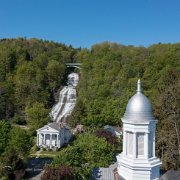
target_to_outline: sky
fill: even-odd
[[[58,42],[67,44],[75,47],[90,48],[92,45],[106,41],[114,42],[125,45],[144,46],[149,46],[156,43],[175,43],[180,42],[180,0],[0,0],[0,39],[5,38],[15,38],[19,37],[36,38]]]

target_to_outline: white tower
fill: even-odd
[[[141,93],[141,85],[140,80],[138,80],[137,87],[137,93],[130,99],[126,108],[126,111],[122,119],[123,125],[123,152],[117,156],[118,168],[118,172],[119,176],[126,180],[150,180],[159,179],[160,174],[159,171],[161,163],[159,159],[155,155],[155,135],[157,119],[156,121],[153,115],[151,103],[149,102],[148,98]]]

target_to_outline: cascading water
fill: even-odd
[[[70,115],[72,112],[75,106],[76,100],[76,87],[79,81],[79,75],[76,73],[72,73],[68,75],[67,86],[64,87],[60,92],[59,96],[59,100],[57,104],[52,108],[51,113],[50,112],[53,121],[58,122],[65,121],[66,117]]]

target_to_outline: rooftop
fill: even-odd
[[[168,171],[163,175],[160,177],[160,180],[176,180],[180,179],[180,171],[170,170]]]
[[[94,168],[92,173],[91,180],[114,180],[114,172],[113,172],[116,167],[117,169],[117,163],[115,163],[113,164],[108,167],[107,168],[103,167]]]

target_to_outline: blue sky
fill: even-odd
[[[91,47],[91,45],[105,41],[115,42],[126,45],[144,46],[148,46],[152,44],[161,42],[164,43],[171,43],[180,42],[180,0],[0,0],[0,38],[12,38],[21,37],[32,38],[32,37],[64,43],[68,45],[72,45],[75,47]]]

